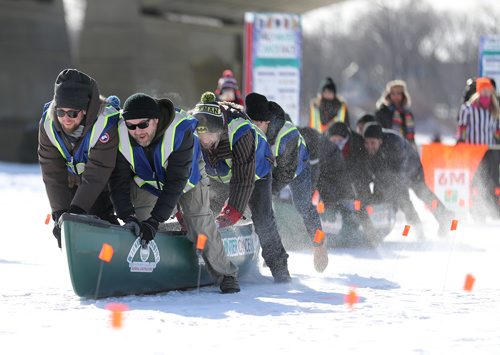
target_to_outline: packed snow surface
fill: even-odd
[[[271,354],[276,353],[323,354],[500,354],[500,221],[487,220],[479,225],[466,216],[459,217],[458,229],[442,240],[436,235],[437,225],[430,214],[417,202],[427,235],[426,241],[417,241],[411,230],[407,237],[403,237],[404,219],[400,215],[394,230],[377,249],[333,249],[329,251],[330,264],[323,274],[314,271],[311,250],[290,250],[289,266],[294,282],[284,285],[274,284],[268,269],[262,266],[262,259],[250,274],[240,279],[242,293],[222,295],[216,286],[197,290],[171,292],[150,296],[131,296],[101,300],[81,299],[73,292],[63,253],[58,248],[51,232],[52,222],[45,226],[44,221],[50,210],[38,166],[0,163],[0,214],[2,218],[0,258],[0,341],[2,354],[166,354],[203,352],[207,354]],[[121,328],[112,328],[108,303],[122,303],[128,307]],[[475,281],[471,292],[463,290],[466,274],[474,275]],[[344,301],[352,288],[359,298],[352,308]]]

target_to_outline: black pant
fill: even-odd
[[[248,204],[252,214],[252,220],[262,248],[262,255],[267,265],[273,270],[275,267],[280,268],[286,266],[288,255],[285,250],[279,234],[274,213],[272,206],[272,176],[255,181],[255,186]]]
[[[494,218],[500,218],[500,196],[497,189],[500,187],[500,150],[489,149],[485,154],[472,180],[472,188],[473,190],[471,211],[473,215],[478,217],[483,218],[489,215]]]
[[[438,223],[442,223],[446,217],[447,210],[445,206],[441,201],[429,188],[426,184],[424,178],[423,170],[419,169],[422,170],[415,176],[410,185],[411,188],[415,193],[420,200],[427,204],[427,206],[433,206],[430,210],[434,217],[438,222]]]
[[[279,234],[272,205],[272,177],[270,175],[265,178],[256,181],[248,206],[252,214],[252,221],[262,249],[262,255],[267,265],[273,270],[287,267],[287,261],[288,255],[285,250]],[[210,205],[215,214],[218,214],[229,194],[229,188],[228,184],[223,184],[211,179],[210,194]]]
[[[312,197],[311,174],[309,165],[306,165],[303,171],[291,181],[289,185],[292,193],[293,201],[296,209],[302,217],[308,234],[311,240],[313,240],[316,230],[322,230],[322,226],[320,217],[316,209],[312,204]]]
[[[381,174],[376,181],[374,194],[380,202],[392,203],[395,209],[399,209],[403,212],[408,223],[416,225],[422,223],[415,208],[410,198],[409,190],[410,186],[408,179],[402,176],[397,176],[393,174]]]

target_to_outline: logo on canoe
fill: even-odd
[[[252,235],[248,236],[228,238],[224,238],[223,241],[224,248],[228,257],[231,257],[243,255],[254,254],[256,249],[255,248],[255,244]]]
[[[157,264],[160,260],[160,255],[158,247],[154,241],[149,242],[146,248],[142,248],[140,242],[140,238],[137,238],[131,248],[129,253],[127,257],[127,261],[131,272],[151,272],[155,269]]]

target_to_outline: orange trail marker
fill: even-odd
[[[207,239],[207,236],[203,234],[198,234],[198,236],[196,246],[197,250],[204,250]]]
[[[346,304],[352,309],[353,309],[353,305],[359,301],[359,298],[356,292],[354,287],[352,287],[349,291],[347,295],[345,295],[345,300],[344,298],[345,304]]]
[[[325,208],[324,203],[323,201],[319,201],[317,205],[317,211],[319,214],[323,214],[325,212]]]
[[[475,280],[474,276],[470,274],[467,274],[465,280],[464,287],[462,288],[466,291],[471,292],[474,284]]]
[[[44,225],[48,225],[51,219],[51,214],[47,214],[46,218],[44,223],[46,224]]]
[[[126,305],[118,303],[112,303],[105,306],[107,307],[105,308],[111,311],[111,321],[113,328],[121,328],[122,326],[122,314],[123,312],[128,310],[128,308]]]
[[[500,187],[496,187],[495,190],[495,194],[496,196],[500,196]]]
[[[318,229],[317,229],[315,233],[314,239],[314,243],[317,244],[321,244],[325,236],[325,234],[322,230]]]
[[[403,231],[402,235],[406,237],[406,235],[407,237],[410,230],[411,225],[410,227],[410,225],[405,225],[405,227]]]
[[[198,258],[198,271],[197,288],[197,292],[199,293],[201,278],[201,271],[202,259],[201,254],[205,247],[205,246],[207,240],[207,236],[203,234],[198,234],[196,246],[196,250]]]
[[[354,207],[355,211],[359,211],[361,208],[361,201],[359,200],[354,200]]]
[[[320,199],[319,192],[318,190],[315,190],[312,197],[312,204],[315,206],[317,206],[319,202]]]
[[[438,204],[438,201],[434,199],[433,201],[432,199],[431,206],[431,207],[433,210],[437,208]]]
[[[111,260],[113,256],[114,251],[112,246],[106,243],[103,243],[99,256],[99,258],[101,261],[100,263],[98,276],[96,286],[94,297],[96,299],[98,298],[99,288],[100,286],[104,262],[109,263]]]
[[[99,260],[100,258],[101,260],[109,263],[111,260],[113,256],[114,251],[112,246],[106,243],[103,243],[99,256]]]
[[[458,221],[459,220],[452,220],[451,226],[450,230],[451,228],[452,231],[457,229]]]

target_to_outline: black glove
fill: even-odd
[[[59,225],[59,219],[62,214],[66,212],[66,210],[60,210],[52,213],[52,218],[54,222],[53,233],[54,237],[56,238],[58,245],[59,248],[61,248],[61,229]]]
[[[67,211],[68,213],[77,214],[87,214],[86,211],[79,207],[75,205],[71,205],[68,211]]]
[[[134,216],[129,216],[122,220],[125,222],[124,227],[131,230],[134,234],[135,236],[139,237],[141,234],[141,224],[139,220]]]
[[[140,232],[141,238],[141,242],[143,242],[147,243],[154,239],[158,229],[159,223],[157,220],[152,217],[151,217],[146,220],[142,222],[141,223]]]
[[[60,228],[58,223],[55,223],[53,229],[53,234],[57,241],[58,245],[58,246],[61,250],[61,228]]]

